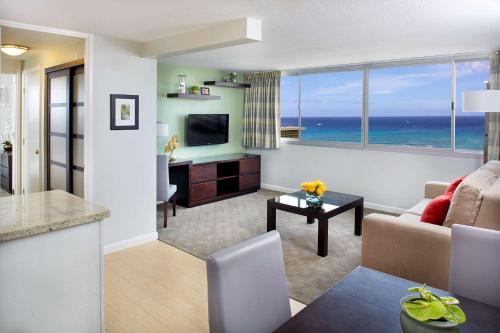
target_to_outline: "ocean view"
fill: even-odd
[[[370,117],[368,141],[372,144],[387,144],[444,148],[450,148],[450,118],[445,116],[419,117],[407,116],[403,117]],[[301,125],[303,129],[301,136],[302,140],[336,141],[345,142],[361,142],[361,118],[357,117],[302,117]],[[482,150],[484,143],[484,116],[456,116],[456,149]],[[281,117],[281,127],[292,126],[298,126],[298,117]]]

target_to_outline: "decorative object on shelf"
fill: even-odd
[[[225,82],[230,82],[230,73],[224,73],[223,78],[222,76],[222,81]]]
[[[159,122],[157,122],[157,137],[166,138],[168,138],[169,134],[169,131],[168,124]],[[164,152],[166,152],[166,150],[167,146],[165,145],[163,149]]]
[[[235,72],[231,72],[229,76],[230,82],[235,83],[237,82],[237,73]]]
[[[165,147],[165,152],[166,152],[170,154],[170,161],[174,161],[175,159],[174,153],[175,149],[179,147],[180,145],[180,143],[177,135],[173,135]]]
[[[201,87],[200,89],[201,95],[210,95],[210,89],[207,87]]]
[[[10,56],[18,56],[23,54],[28,51],[29,51],[29,47],[19,45],[9,44],[1,44],[0,49],[2,52]]]
[[[110,130],[131,130],[139,128],[139,95],[110,94],[110,99],[111,108],[110,117]]]
[[[6,140],[2,142],[3,148],[3,149],[5,152],[9,152],[12,151],[13,147],[12,143],[8,140]]]
[[[178,75],[178,93],[185,94],[186,92],[186,75]]]
[[[190,88],[191,95],[192,94],[197,94],[195,95],[199,94],[200,90],[200,87],[197,85],[192,85]]]
[[[219,87],[234,88],[250,88],[251,86],[250,84],[246,83],[237,83],[222,81],[204,81],[205,86],[206,85],[210,85]]]
[[[407,316],[427,326],[438,328],[452,328],[464,323],[466,320],[466,314],[458,307],[459,301],[453,297],[440,297],[434,294],[424,286],[408,288],[408,291],[415,293],[404,297],[400,299],[400,304],[403,311]]]
[[[319,180],[311,182],[303,182],[301,185],[302,189],[306,194],[306,202],[308,206],[313,207],[318,207],[322,205],[322,198],[327,189],[327,187],[325,183]]]

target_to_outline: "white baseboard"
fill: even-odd
[[[109,244],[104,246],[104,254],[107,254],[118,251],[145,243],[156,240],[158,239],[158,235],[157,231],[152,233],[142,235],[121,241]]]
[[[371,209],[378,210],[390,213],[397,214],[402,214],[405,210],[405,209],[397,207],[390,206],[368,202],[365,201],[364,204],[365,207]],[[294,192],[298,191],[295,189],[274,185],[261,183],[261,187],[265,189],[271,190],[288,193]]]

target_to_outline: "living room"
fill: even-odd
[[[9,29],[24,29],[76,37],[85,41],[85,131],[84,192],[82,201],[68,198],[77,208],[63,210],[72,220],[44,222],[31,214],[29,222],[11,222],[20,201],[29,212],[30,195],[17,193],[2,204],[10,210],[0,224],[4,285],[7,301],[0,305],[0,330],[63,332],[270,332],[495,331],[500,323],[500,268],[493,264],[500,245],[500,182],[499,69],[500,4],[494,1],[354,2],[252,2],[121,3],[120,20],[107,17],[118,9],[107,3],[69,4],[53,10],[29,0],[23,0],[25,11],[15,2],[0,3],[0,25]],[[14,258],[30,259],[31,248],[55,242],[39,253],[56,261],[32,263],[31,274],[23,274]],[[64,302],[46,296],[67,290]],[[24,324],[19,318],[26,310],[36,314]],[[41,275],[48,283],[45,291],[35,285]],[[49,185],[44,193],[71,190]],[[22,275],[22,284],[30,286],[24,295],[16,282]],[[57,322],[50,313],[63,313],[65,319]],[[91,234],[79,229],[84,224],[93,229]],[[80,262],[69,257],[83,252]],[[78,302],[79,306],[67,310],[69,302]],[[35,309],[30,304],[47,303]]]

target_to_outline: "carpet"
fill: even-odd
[[[277,210],[277,229],[281,234],[286,272],[290,297],[305,304],[310,303],[360,264],[361,237],[354,236],[354,210],[343,213],[330,220],[329,231],[329,255],[323,258],[317,255],[317,223],[307,225],[305,217]],[[168,228],[163,228],[163,213],[160,205],[157,214],[157,221],[159,240],[205,260],[213,252],[266,232],[267,207],[265,200],[283,194],[265,189],[254,193],[226,200],[191,208],[178,207],[176,217],[171,216],[172,211],[169,207]],[[373,212],[365,208],[365,214]]]

